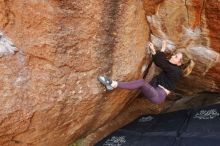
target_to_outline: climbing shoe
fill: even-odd
[[[112,82],[113,81],[106,76],[98,76],[97,78],[99,82],[100,82],[105,86],[108,91],[112,91],[113,89],[112,85],[111,87]]]

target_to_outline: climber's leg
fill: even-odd
[[[158,87],[154,87],[148,83],[146,83],[144,79],[142,79],[126,82],[114,81],[106,77],[100,76],[99,75],[98,79],[101,83],[105,85],[108,91],[108,87],[111,90],[115,89],[114,88],[131,89],[141,89],[141,90],[145,96],[147,98],[152,102],[157,104],[162,102],[164,101],[166,97],[166,93],[162,88]]]
[[[145,81],[144,79],[138,79],[140,80],[136,80],[127,82],[123,82],[117,81],[118,85],[117,84],[117,88],[130,89],[137,89],[142,87],[143,85],[144,87]]]
[[[152,102],[158,104],[164,101],[166,97],[166,93],[162,88],[158,87],[154,87],[147,83],[145,85],[141,87],[141,89],[146,98],[150,100]]]

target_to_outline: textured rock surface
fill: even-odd
[[[169,98],[165,103],[158,105],[153,105],[148,101],[140,98],[136,99],[138,91],[117,90],[111,93],[106,93],[103,88],[96,80],[97,74],[106,74],[117,80],[129,80],[141,78],[141,69],[144,63],[150,59],[146,58],[145,45],[149,39],[159,46],[161,37],[169,40],[169,50],[178,47],[185,47],[192,53],[197,64],[192,76],[183,80],[179,85],[178,93],[196,93],[204,91],[212,91],[219,92],[220,79],[219,74],[220,69],[219,58],[219,2],[214,0],[209,1],[187,0],[166,1],[160,0],[132,0],[122,1],[114,0],[110,1],[98,0],[94,1],[70,0],[29,1],[21,0],[14,1],[10,0],[0,0],[0,28],[4,35],[11,39],[17,48],[17,52],[2,54],[0,60],[0,130],[0,146],[63,146],[77,141],[83,145],[91,145],[115,129],[131,121],[139,115],[146,113],[157,113],[166,110],[170,111],[186,107],[190,107],[189,102],[198,103],[198,98]],[[147,79],[151,78],[155,72],[155,66],[151,66]],[[219,102],[217,100],[203,102],[208,104]],[[200,101],[208,99],[204,97]],[[148,25],[145,18],[146,13]],[[151,31],[151,38],[148,37]]]
[[[183,80],[179,85],[179,92],[184,93],[193,94],[204,91],[220,92],[220,83],[219,76],[220,68],[219,49],[220,17],[220,2],[216,0],[207,1],[193,0],[181,0],[171,1],[167,0],[169,1],[164,1],[155,6],[157,9],[156,13],[147,16],[148,21],[151,27],[151,40],[156,43],[159,48],[161,39],[165,39],[169,40],[168,47],[172,50],[180,48],[184,48],[188,50],[191,54],[196,62],[196,66],[191,76]]]
[[[0,3],[1,10],[0,17],[0,27],[5,36],[9,37],[19,50],[16,54],[12,55],[9,54],[0,58],[0,92],[1,96],[0,101],[1,106],[0,109],[0,145],[19,146],[31,145],[44,146],[64,146],[81,138],[94,131],[115,117],[122,111],[124,106],[130,101],[135,92],[121,91],[110,94],[105,92],[104,89],[96,80],[97,74],[104,74],[111,75],[113,78],[122,80],[127,79],[139,79],[141,67],[145,61],[145,46],[148,39],[148,27],[145,20],[143,7],[141,1],[132,0],[124,2],[114,1],[78,1],[67,0],[59,1],[55,0],[45,1],[27,1],[23,0],[11,1],[2,0]]]

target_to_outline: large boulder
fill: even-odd
[[[8,1],[2,0],[0,3],[0,27],[7,44],[13,48],[13,43],[17,48],[11,52],[4,45],[2,49],[0,61],[0,92],[1,96],[0,101],[1,106],[0,109],[0,145],[17,146],[31,145],[42,146],[64,146],[91,133],[118,115],[123,109],[126,104],[133,98],[136,92],[126,91],[125,90],[112,93],[106,93],[104,88],[97,82],[96,77],[101,74],[108,75],[117,80],[127,80],[136,79],[141,76],[141,69],[146,59],[146,53],[145,46],[148,39],[149,30],[141,1],[131,0],[125,2],[96,0],[97,1],[67,0],[59,1],[55,0],[47,1],[28,1],[24,0]]]
[[[60,0],[40,1],[32,0],[28,1],[22,0],[13,1],[9,0],[1,0],[0,5],[1,10],[0,15],[0,92],[1,96],[0,101],[0,146],[23,146],[27,145],[46,146],[65,146],[71,143],[85,145],[92,145],[109,133],[129,122],[141,114],[150,113],[158,113],[178,102],[180,98],[168,99],[164,104],[154,105],[144,98],[136,98],[140,93],[136,90],[131,91],[118,89],[113,92],[106,92],[104,88],[96,79],[98,75],[105,74],[116,80],[127,81],[142,78],[142,67],[150,62],[149,55],[146,55],[146,47],[148,40],[153,41],[160,48],[162,38],[169,40],[168,49],[185,48],[191,53],[195,60],[196,66],[191,76],[183,79],[178,85],[177,95],[194,94],[205,91],[219,92],[220,79],[219,74],[220,69],[219,56],[219,1],[202,1],[194,0],[188,1],[178,0],[174,1],[154,0],[140,0],[114,1],[94,0],[87,1],[79,0]],[[149,70],[146,78],[147,82],[156,72],[154,64]],[[171,110],[183,108],[188,106],[177,106]],[[199,102],[194,97],[194,103]]]
[[[159,49],[161,46],[161,41],[164,39],[168,40],[168,51],[174,51],[180,49],[186,49],[191,55],[196,64],[191,75],[182,79],[178,84],[176,92],[167,98],[165,102],[152,108],[153,106],[140,98],[136,99],[126,106],[128,108],[107,124],[100,128],[95,132],[88,135],[82,144],[89,145],[94,144],[97,140],[102,138],[122,125],[133,120],[132,115],[139,115],[140,113],[144,113],[151,109],[150,113],[173,111],[186,108],[190,108],[217,103],[220,103],[220,64],[219,51],[220,17],[220,10],[219,8],[220,2],[216,0],[211,1],[187,0],[189,1],[181,0],[144,0],[143,5],[150,30],[150,36],[149,41],[152,41]],[[153,64],[148,72],[147,81],[154,74],[158,72]]]
[[[205,91],[220,92],[220,61],[219,57],[220,47],[219,37],[220,29],[220,7],[219,9],[220,2],[216,0],[207,1],[195,0],[176,0],[174,1],[168,0],[162,2],[158,4],[155,2],[155,7],[156,11],[152,14],[147,11],[146,12],[151,31],[151,39],[159,48],[161,45],[161,40],[164,39],[168,40],[168,46],[171,51],[184,48],[191,54],[196,64],[191,76],[188,77],[181,81],[178,86],[178,92],[182,94],[194,94]],[[149,0],[146,0],[145,3],[149,2]]]

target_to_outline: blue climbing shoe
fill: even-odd
[[[99,81],[105,86],[108,91],[112,91],[113,89],[112,85],[111,87],[112,82],[113,81],[106,76],[99,76],[97,77],[98,81]]]

